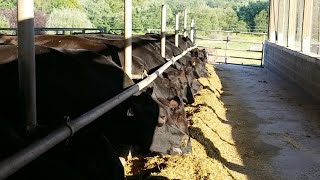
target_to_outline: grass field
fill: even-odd
[[[262,51],[262,43],[264,38],[263,35],[243,34],[235,33],[231,33],[229,39],[228,49],[235,49],[233,50],[227,50],[227,52],[223,49],[226,49],[226,41],[216,41],[196,39],[196,44],[199,46],[209,47],[209,53],[215,61],[216,63],[225,62],[225,56],[228,56],[227,63],[239,64],[250,65],[256,65],[260,66],[261,64],[262,52],[250,52],[253,51]],[[223,33],[219,32],[219,33],[212,34],[204,36],[200,36],[200,38],[208,38],[216,40],[227,40],[227,33]],[[260,59],[256,60],[246,59],[244,58],[249,58]],[[239,42],[234,42],[237,41],[244,41],[247,43]],[[231,58],[234,57],[244,57],[242,58]],[[256,42],[259,44],[253,43],[249,42]],[[242,50],[244,51],[237,51]]]

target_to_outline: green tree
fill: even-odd
[[[240,7],[238,11],[238,15],[240,19],[241,20],[245,21],[253,32],[255,24],[255,23],[254,19],[257,14],[263,10],[268,11],[269,4],[268,1],[258,1],[256,2],[250,2],[248,5]]]
[[[79,2],[83,8],[91,22],[92,22],[93,26],[98,27],[110,27],[110,25],[108,22],[108,21],[112,15],[112,10],[109,5],[108,0],[80,0]]]
[[[254,19],[255,25],[256,26],[255,29],[256,32],[263,31],[265,32],[267,30],[268,24],[268,14],[266,10],[261,10],[263,11],[259,11],[261,12],[257,14]]]
[[[17,6],[17,0],[0,0],[0,8],[12,8]]]
[[[92,25],[90,21],[85,13],[77,9],[56,9],[51,13],[47,22],[46,27],[59,28],[57,27],[74,28],[92,28]]]
[[[45,12],[49,14],[55,9],[62,9],[66,8],[71,9],[78,9],[82,8],[78,0],[34,0],[35,6],[35,8]]]
[[[0,28],[9,28],[10,27],[10,23],[9,22],[5,17],[0,15]],[[4,33],[8,33],[5,31],[0,31],[0,34]]]

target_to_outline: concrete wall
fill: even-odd
[[[274,44],[266,41],[264,49],[264,64],[266,68],[278,74],[284,78],[289,79],[299,85],[309,93],[315,97],[320,100],[320,58],[313,57],[287,48],[285,47]]]

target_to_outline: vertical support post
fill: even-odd
[[[277,42],[276,41],[275,23],[275,11],[274,0],[269,0],[269,5],[270,3],[269,10],[269,31],[268,29],[269,37],[269,41],[273,43]]]
[[[161,55],[164,59],[165,57],[165,48],[166,36],[165,38],[166,34],[166,5],[162,5],[161,18],[162,19],[161,22]]]
[[[183,30],[184,34],[184,37],[187,37],[187,8],[184,12],[184,24],[183,28],[184,26],[184,32]]]
[[[176,14],[175,21],[175,46],[178,47],[178,42],[179,44],[178,40],[179,42],[179,14]]]
[[[265,39],[262,43],[262,47],[261,56],[260,67],[263,67],[264,51],[264,43]]]
[[[82,34],[85,34],[85,31],[87,30],[83,29],[82,32]]]
[[[296,22],[297,10],[297,0],[289,0],[289,12],[288,25],[288,29],[287,44],[289,48],[295,48],[295,42],[296,28],[297,20]]]
[[[277,38],[277,44],[278,44],[282,46],[285,44],[284,41],[284,35],[285,18],[286,0],[283,0],[278,2],[281,4],[278,4],[278,17]]]
[[[229,44],[230,38],[230,32],[228,32],[227,35],[226,43],[225,56],[225,62],[227,65],[228,55],[227,53]]]
[[[312,24],[312,19],[313,11],[312,13],[313,7],[313,0],[305,0],[304,3],[303,21],[302,36],[302,51],[306,53],[309,53],[311,48],[311,42]]]
[[[190,34],[190,39],[194,44],[194,19],[191,20]]]
[[[33,131],[37,125],[36,102],[36,74],[34,37],[34,5],[33,0],[25,1],[27,0],[18,0],[18,11],[17,15],[18,25],[18,53],[19,75],[19,84],[21,103],[23,111],[23,114],[26,120],[26,133]]]
[[[125,0],[124,10],[124,27],[124,32],[125,50],[125,65],[124,69],[126,74],[131,78],[132,76],[132,0]]]

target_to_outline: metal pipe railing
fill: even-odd
[[[132,86],[128,89],[84,114],[70,122],[66,125],[57,129],[45,137],[31,144],[25,148],[18,152],[12,156],[0,162],[0,179],[4,179],[11,175],[26,165],[40,156],[59,143],[68,138],[72,136],[73,134],[92,122],[96,119],[124,101],[137,92],[144,88],[152,82],[159,76],[170,66],[197,46],[192,46],[194,47],[189,48],[183,52],[179,55],[171,59],[163,65],[156,71],[140,82]]]

